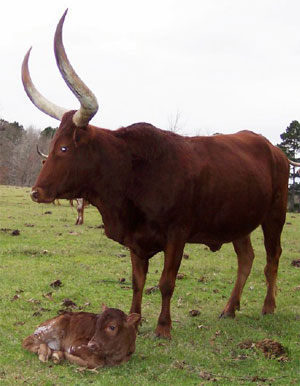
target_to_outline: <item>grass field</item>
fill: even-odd
[[[63,200],[61,206],[35,204],[29,199],[29,188],[0,186],[0,385],[154,385],[300,385],[300,269],[290,263],[300,258],[300,214],[289,214],[283,234],[283,253],[280,264],[278,283],[277,309],[275,315],[264,317],[260,314],[266,290],[263,272],[265,261],[261,229],[257,230],[252,237],[256,258],[242,297],[241,309],[234,320],[219,320],[218,316],[230,295],[236,275],[236,258],[231,245],[224,245],[219,252],[211,253],[204,245],[187,245],[185,251],[188,258],[183,259],[180,271],[182,279],[178,280],[172,303],[173,328],[171,341],[155,339],[154,332],[160,308],[160,294],[157,290],[143,296],[143,321],[137,338],[136,351],[129,362],[118,367],[101,369],[96,374],[66,363],[58,365],[39,362],[37,356],[24,351],[21,346],[22,339],[33,332],[34,328],[43,321],[56,315],[59,310],[64,309],[64,299],[71,299],[81,310],[99,312],[102,302],[128,312],[131,300],[131,267],[128,249],[106,238],[101,227],[101,217],[94,207],[86,208],[84,226],[75,226],[76,210]],[[255,343],[266,338],[279,342],[286,349],[283,355],[267,357]],[[158,254],[151,259],[146,289],[158,284],[163,262],[162,255]],[[49,285],[59,279],[63,285],[54,288]],[[197,310],[201,313],[194,317],[190,315],[190,310]]]

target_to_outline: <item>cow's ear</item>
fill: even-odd
[[[81,145],[86,144],[89,142],[89,134],[87,130],[80,128],[78,128],[76,127],[73,133],[73,140],[75,144],[76,147]]]
[[[141,315],[137,313],[131,313],[131,314],[127,316],[126,320],[129,325],[133,325],[139,321],[141,317]]]
[[[107,304],[102,303],[102,312],[104,312],[109,308],[105,305]]]

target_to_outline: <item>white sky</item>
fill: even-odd
[[[64,27],[64,43],[69,59],[79,75],[97,96],[100,108],[91,123],[103,127],[113,129],[141,121],[152,123],[158,127],[168,129],[179,112],[180,118],[181,134],[191,135],[235,132],[244,129],[250,129],[264,135],[274,143],[280,142],[280,136],[292,120],[300,120],[300,0],[102,0],[52,0],[48,2],[31,0],[21,1],[11,0],[3,2],[1,10],[0,35],[1,68],[0,75],[0,118],[18,122],[26,127],[33,125],[37,128],[56,127],[58,122],[39,111],[28,99],[23,89],[20,76],[21,63],[28,48],[33,45],[30,62],[31,75],[36,86],[45,97],[57,104],[70,109],[78,109],[78,102],[64,83],[56,66],[53,50],[53,36],[58,21],[65,9],[69,8]]]

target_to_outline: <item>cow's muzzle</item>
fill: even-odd
[[[46,194],[45,193],[44,189],[37,187],[33,187],[31,192],[30,194],[31,198],[34,202],[41,203],[52,203],[55,197],[50,196],[50,197]]]
[[[36,190],[32,191],[30,194],[31,198],[34,202],[38,202],[38,191]]]

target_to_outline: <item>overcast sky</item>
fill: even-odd
[[[102,1],[52,0],[48,2],[31,0],[21,1],[4,1],[1,7],[0,40],[1,57],[0,66],[0,118],[21,123],[26,128],[32,125],[39,129],[49,126],[57,127],[58,122],[38,110],[28,99],[23,89],[20,74],[21,63],[27,50],[33,46],[29,65],[33,81],[41,93],[56,104],[72,109],[78,108],[78,102],[63,81],[56,66],[53,50],[53,37],[57,23],[65,9],[69,8],[63,31],[64,43],[69,59],[78,74],[92,90],[97,97],[100,107],[91,124],[111,129],[142,121],[148,122],[164,129],[169,129],[178,114],[179,118],[180,133],[186,135],[212,134],[216,132],[231,133],[244,129],[249,129],[264,135],[274,143],[280,142],[280,135],[292,120],[300,120],[300,0],[110,0]]]

